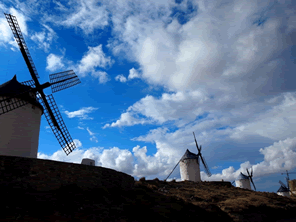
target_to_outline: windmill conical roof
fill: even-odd
[[[185,153],[181,159],[181,161],[185,160],[186,159],[198,159],[198,155],[195,154],[191,152],[187,149]]]
[[[1,85],[0,86],[0,95],[3,96],[9,96],[14,94],[23,92],[31,89],[31,87],[29,86],[24,85],[18,82],[15,75],[12,79],[6,82]]]
[[[289,192],[288,188],[287,187],[283,187],[281,184],[281,186],[278,190],[277,192]]]
[[[240,174],[236,179],[237,180],[249,179],[249,177],[241,173]]]
[[[29,87],[31,86],[24,85],[17,81],[16,76],[15,74],[14,77],[10,80],[0,85],[0,96],[12,96],[20,93],[25,92],[33,88]],[[28,101],[29,102],[34,105],[38,106],[42,111],[43,114],[43,110],[44,111],[42,106],[37,100],[33,98],[27,93],[17,96],[18,97]]]

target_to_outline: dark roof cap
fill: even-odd
[[[278,190],[277,192],[289,192],[288,188],[287,187],[283,187],[281,184],[281,186]]]
[[[32,89],[32,87],[25,85],[24,85],[17,81],[16,75],[14,75],[14,77],[10,80],[0,85],[0,96],[4,96],[11,97],[15,95],[17,97],[27,101],[32,104],[38,107],[42,110],[42,115],[44,111],[44,110],[42,105],[28,93],[20,94],[23,92],[24,92],[28,91]]]
[[[187,149],[185,153],[181,159],[181,161],[185,160],[186,159],[198,159],[198,155],[195,154],[191,152]]]
[[[14,77],[10,80],[6,82],[1,85],[0,86],[0,96],[9,96],[23,92],[27,91],[31,89],[31,87],[29,86],[24,85],[18,82],[16,78],[16,75],[14,75]]]

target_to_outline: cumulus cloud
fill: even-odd
[[[124,83],[131,80],[136,78],[140,78],[139,72],[135,69],[133,68],[129,70],[129,74],[127,78],[125,76],[121,74],[116,76],[115,79],[116,81],[120,81],[120,82]]]
[[[54,54],[53,55],[52,53],[47,56],[47,64],[46,69],[53,72],[54,71],[55,71],[64,67],[63,61],[61,60],[63,60],[63,56],[58,56]]]
[[[68,118],[75,118],[77,117],[81,119],[93,119],[93,118],[88,116],[87,114],[92,112],[98,109],[99,108],[89,107],[84,107],[76,111],[68,112],[70,111],[65,111],[64,113],[66,114]]]
[[[144,119],[139,119],[135,118],[129,113],[122,113],[120,119],[115,122],[114,122],[110,124],[106,124],[103,126],[103,130],[104,129],[108,127],[114,127],[131,126],[137,124],[142,124],[149,123],[149,121]]]
[[[91,74],[92,76],[99,79],[99,83],[102,83],[103,84],[109,81],[111,79],[109,78],[107,73],[103,71],[93,71]]]
[[[76,146],[76,148],[82,147],[82,144],[80,140],[76,139],[73,140]]]
[[[140,76],[137,70],[133,68],[129,70],[128,80],[129,78],[129,80],[132,79],[136,78],[140,78]]]
[[[115,78],[116,81],[125,82],[127,81],[126,77],[121,74],[119,76],[118,74]]]
[[[264,157],[263,161],[257,164],[251,165],[249,161],[247,161],[241,164],[239,169],[235,170],[232,166],[222,170],[222,173],[212,175],[210,178],[203,171],[201,175],[205,180],[220,180],[222,179],[232,181],[236,179],[241,172],[247,175],[246,168],[253,167],[253,177],[259,177],[268,175],[276,173],[280,173],[294,168],[296,167],[295,161],[293,161],[296,156],[296,137],[290,138],[276,142],[272,145],[261,149],[259,151]]]
[[[111,57],[105,55],[105,54],[102,49],[102,45],[99,45],[95,47],[88,47],[88,51],[87,52],[80,61],[78,65],[78,72],[81,76],[85,76],[88,72],[95,72],[95,68],[98,67],[104,68],[108,66],[112,65],[113,61],[112,61]]]
[[[132,149],[132,152],[126,149],[120,149],[117,147],[113,147],[109,149],[104,149],[101,147],[96,147],[85,150],[80,150],[79,148],[81,144],[79,142],[77,148],[68,156],[61,150],[57,151],[51,155],[41,154],[43,153],[38,153],[38,158],[43,159],[49,159],[59,161],[67,162],[80,163],[83,158],[90,158],[95,160],[96,166],[101,166],[106,168],[110,168],[119,171],[124,172],[133,176],[138,177],[147,176],[154,177],[162,171],[166,172],[167,174],[169,170],[165,163],[165,159],[162,160],[161,158],[153,156],[147,156],[147,147],[143,147],[137,146]],[[163,172],[160,174],[165,175]]]
[[[131,176],[140,177],[144,176],[147,178],[159,177],[161,179],[165,179],[177,162],[180,157],[169,159],[165,155],[158,152],[154,155],[147,155],[147,147],[134,146],[132,152],[126,149],[119,149],[117,146],[109,149],[97,148],[88,149],[84,151],[77,149],[72,152],[74,153],[67,157],[62,150],[60,150],[51,155],[52,156],[39,153],[37,158],[80,163],[82,158],[91,158],[96,160],[96,165],[121,171],[133,175]],[[219,181],[222,179],[228,181],[234,181],[241,171],[246,175],[246,168],[253,168],[253,174],[254,178],[275,173],[283,172],[287,169],[290,169],[296,167],[295,161],[293,161],[296,156],[296,137],[279,141],[270,146],[260,149],[259,152],[264,156],[264,160],[258,163],[253,165],[248,161],[241,163],[239,168],[237,170],[232,166],[222,170],[221,173],[213,174],[209,178],[201,168],[201,174],[202,180],[211,181]],[[78,140],[74,140],[78,148],[82,146],[81,142]],[[178,171],[174,175],[180,175]]]

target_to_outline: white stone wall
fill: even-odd
[[[236,188],[237,187],[243,188],[251,190],[250,180],[248,179],[244,179],[240,180],[236,180],[235,182],[236,184]]]
[[[42,110],[38,107],[31,104],[25,104],[27,105],[18,108],[6,113],[0,115],[0,155],[16,156],[25,157],[37,158],[39,139],[40,125]],[[0,96],[0,101],[4,98]]]
[[[95,160],[90,159],[86,158],[82,159],[82,160],[81,164],[95,166]]]
[[[277,192],[278,195],[283,196],[290,197],[290,196],[289,192]]]
[[[180,169],[181,179],[182,181],[187,180],[196,182],[200,182],[201,181],[200,176],[200,169],[199,165],[197,161],[197,159],[185,159],[184,161],[180,161]]]

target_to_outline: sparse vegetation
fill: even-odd
[[[187,219],[193,219],[196,221],[267,221],[292,221],[283,219],[288,219],[295,218],[296,201],[295,197],[288,198],[279,196],[275,193],[261,192],[256,192],[234,187],[229,183],[223,183],[203,182],[197,183],[188,181],[180,182],[166,182],[155,179],[153,180],[147,180],[135,181],[135,186],[129,190],[108,189],[107,187],[103,187],[90,190],[83,190],[74,184],[61,187],[60,189],[46,192],[40,192],[29,189],[1,188],[7,190],[2,196],[1,208],[3,209],[0,221],[111,221],[183,221]]]

